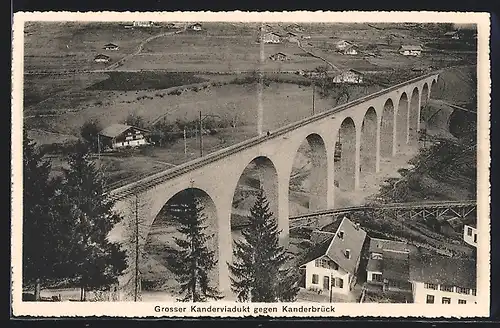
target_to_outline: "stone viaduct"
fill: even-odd
[[[340,189],[355,190],[359,189],[362,172],[378,172],[381,157],[395,157],[403,144],[418,143],[418,133],[420,126],[420,110],[428,101],[439,76],[437,71],[397,85],[312,116],[261,136],[243,142],[124,186],[109,192],[109,196],[115,200],[115,210],[125,217],[124,222],[132,222],[137,214],[147,228],[140,232],[144,241],[153,222],[166,203],[175,196],[189,189],[194,190],[204,206],[211,230],[214,235],[211,241],[218,257],[218,287],[223,292],[228,291],[230,282],[227,264],[232,258],[231,216],[234,193],[242,173],[250,164],[258,170],[260,181],[282,233],[282,240],[286,244],[289,228],[289,183],[295,156],[301,144],[306,140],[312,151],[312,167],[310,175],[310,211],[334,208],[334,165],[340,165],[340,176],[336,177]],[[340,140],[342,157],[335,164],[334,157],[335,143]]]

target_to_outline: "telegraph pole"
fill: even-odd
[[[186,130],[185,127],[183,131],[184,147],[184,152],[186,158],[187,156],[187,145],[186,134]]]
[[[312,115],[316,114],[315,113],[315,84],[313,80],[313,87],[312,102]]]
[[[134,300],[136,303],[138,298],[139,276],[139,267],[138,269],[139,263],[139,228],[138,207],[138,194],[136,194],[135,201],[135,287]]]
[[[203,155],[203,147],[202,130],[202,113],[200,109],[199,114],[199,128],[200,140],[199,138],[200,144],[200,157],[204,156]]]

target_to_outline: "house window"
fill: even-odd
[[[469,226],[467,232],[468,236],[472,236],[472,228],[470,227]]]
[[[448,297],[442,297],[442,304],[451,304],[451,299]]]
[[[319,276],[317,274],[313,274],[312,277],[312,284],[318,284],[319,282]]]
[[[470,289],[468,288],[464,288],[458,287],[456,288],[457,292],[457,293],[464,294],[468,294],[470,293]]]
[[[434,295],[427,295],[426,299],[426,303],[429,304],[433,304],[434,302]]]
[[[374,273],[372,273],[372,281],[381,282],[383,281],[382,274]]]
[[[474,234],[474,243],[477,243],[477,234]]]
[[[372,259],[377,260],[382,260],[383,258],[382,254],[378,253],[372,253]]]
[[[440,290],[443,291],[449,292],[453,292],[453,286],[444,285],[440,285]]]
[[[336,287],[336,278],[332,277],[331,282],[331,284],[332,288]]]
[[[326,268],[330,268],[329,262],[331,262],[326,258],[315,259],[315,266],[317,267]]]
[[[458,300],[458,304],[466,304],[466,300],[460,299]]]
[[[437,289],[437,284],[425,283],[424,288],[428,289],[437,290],[438,288]]]
[[[342,278],[336,278],[338,279],[337,284],[339,289],[340,287],[342,290],[344,283],[344,282]]]
[[[324,276],[323,279],[323,289],[328,290],[330,289],[330,278],[328,276]]]
[[[476,296],[476,289],[472,289],[472,295]]]
[[[345,252],[345,257],[348,259],[350,259],[350,249],[346,249]]]

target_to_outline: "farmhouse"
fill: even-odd
[[[421,255],[410,258],[410,281],[412,285],[412,290],[414,303],[441,304],[469,304],[476,303],[476,258],[472,259],[434,255]]]
[[[358,51],[356,46],[351,44],[339,51],[345,55],[357,55],[358,53]]]
[[[119,50],[119,49],[118,45],[111,43],[106,44],[103,48],[105,50]]]
[[[130,146],[138,146],[142,145],[147,144],[146,136],[150,131],[140,128],[122,124],[112,124],[99,132],[99,136],[101,139],[104,148],[109,148],[113,149]]]
[[[191,25],[190,24],[189,29],[196,31],[201,31],[202,29],[202,24],[198,23],[195,23]]]
[[[421,56],[422,50],[423,49],[419,46],[409,45],[402,45],[399,50],[399,53],[406,56]]]
[[[363,83],[363,76],[361,72],[352,69],[341,72],[340,74],[339,74],[333,77],[332,82],[335,83],[347,83],[358,84]]]
[[[99,54],[95,56],[94,61],[98,63],[108,63],[110,61],[110,57],[106,55],[103,54]]]
[[[134,27],[152,27],[154,26],[154,22],[152,21],[134,21],[133,24]]]
[[[335,48],[340,51],[341,51],[352,45],[351,43],[345,40],[341,40],[335,43]]]
[[[269,58],[274,61],[283,61],[290,60],[290,59],[286,54],[282,52],[278,52],[270,56]]]
[[[354,284],[363,245],[366,236],[366,232],[357,225],[344,217],[335,233],[323,232],[317,232],[318,237],[317,241],[306,256],[300,269],[305,271],[305,281],[304,288],[309,289],[318,290],[322,292],[330,292],[345,294],[349,292]]]
[[[415,249],[415,246],[410,247],[407,243],[389,240],[374,238],[370,238],[369,248],[368,253],[369,257],[366,268],[367,276],[367,283],[382,286],[382,291],[411,291],[411,285],[409,282],[409,275],[410,251]]]
[[[282,37],[278,34],[274,32],[267,32],[269,33],[265,33],[262,37],[262,41],[267,44],[272,43],[272,44],[276,44],[281,43],[282,39]]]

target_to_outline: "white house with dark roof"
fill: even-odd
[[[94,57],[94,61],[98,63],[108,63],[110,61],[110,57],[106,55],[102,54],[99,54]]]
[[[414,303],[427,304],[472,304],[477,302],[476,291],[477,278],[476,277],[476,260],[474,259],[442,256],[438,255],[422,255],[410,257],[410,281],[412,285],[412,290]]]
[[[359,84],[363,83],[363,75],[361,72],[351,69],[347,70],[345,70],[336,75],[332,78],[332,82],[335,83],[342,83]]]
[[[343,218],[336,232],[318,232],[311,238],[313,242],[316,242],[304,260],[300,268],[305,270],[305,288],[321,290],[324,292],[330,290],[334,293],[347,294],[351,289],[351,284],[354,282],[360,260],[362,247],[367,233],[347,218]]]
[[[420,46],[416,45],[402,45],[399,49],[399,53],[406,56],[421,56],[422,52],[423,49]]]
[[[137,127],[127,125],[123,124],[112,124],[99,132],[100,141],[105,148],[109,148],[113,149],[125,147],[129,146],[133,147],[147,144],[146,135],[151,131]]]
[[[116,51],[114,50],[119,50],[119,49],[118,45],[111,43],[107,43],[109,44],[104,45],[103,49],[106,50],[111,50]]]
[[[472,246],[477,247],[477,238],[478,232],[475,223],[471,223],[467,224],[464,224],[463,233],[463,238],[466,243]]]
[[[381,285],[383,290],[411,290],[411,285],[409,282],[409,261],[410,252],[416,251],[416,247],[403,242],[374,238],[370,238],[369,249],[369,257],[366,268],[367,274],[367,282],[376,285]]]
[[[282,37],[280,34],[273,32],[267,32],[262,35],[262,39],[263,43],[270,44],[277,44],[282,42]]]

